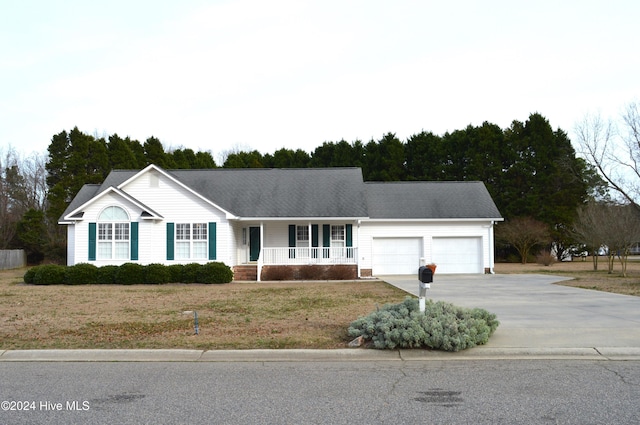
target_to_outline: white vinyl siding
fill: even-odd
[[[211,222],[216,222],[216,261],[220,261],[230,266],[237,264],[235,249],[236,244],[232,236],[231,227],[225,213],[168,178],[151,169],[146,175],[142,175],[125,185],[122,189],[162,216],[163,220],[145,221],[141,223],[139,231],[139,255],[141,263],[167,263],[166,254],[166,223],[175,223],[176,231],[179,224],[204,224],[204,232],[208,233],[207,224]],[[177,244],[175,248],[175,258],[174,262],[183,263],[193,262],[204,263],[208,262],[208,234],[207,240],[195,239],[193,226],[190,227],[189,258],[186,257],[186,242],[184,248],[184,258],[180,259]],[[203,230],[196,229],[195,237],[202,238]],[[174,243],[179,243],[178,237],[174,237]]]
[[[145,220],[140,217],[143,211],[140,207],[113,193],[108,194],[88,205],[84,212],[83,220],[74,225],[75,242],[69,246],[75,251],[68,259],[68,265],[88,259],[88,227],[90,222],[99,222],[98,216],[103,209],[111,205],[119,205],[129,213],[131,220],[139,222],[138,237],[138,264],[166,263],[166,223],[203,223],[216,222],[216,260],[231,266],[237,264],[236,256],[230,254],[235,246],[228,221],[225,213],[212,206],[163,176],[157,173],[157,187],[151,187],[154,182],[146,174],[122,187],[125,192],[162,216],[162,220]],[[204,263],[208,262],[208,247],[204,246],[203,260],[186,259],[178,262],[195,262]],[[129,260],[101,260],[99,265],[114,264],[121,264]],[[196,250],[201,253],[203,248],[196,243]]]

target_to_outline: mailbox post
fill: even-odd
[[[426,290],[430,289],[430,285],[433,281],[433,273],[431,269],[425,266],[421,266],[418,271],[419,287],[419,304],[420,312],[425,312],[426,304]]]

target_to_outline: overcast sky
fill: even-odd
[[[532,112],[540,112],[554,127],[569,131],[588,112],[616,116],[627,103],[640,98],[640,3],[636,0],[449,1],[251,0],[208,1],[200,0],[10,0],[0,6],[0,149],[10,146],[26,154],[35,151],[45,153],[53,135],[76,126],[83,132],[101,136],[115,133],[144,142],[150,135],[159,138],[167,148],[183,147],[211,151],[214,157],[234,149],[255,149],[267,154],[283,148],[312,151],[326,141],[378,140],[389,131],[403,140],[423,130],[440,134],[489,121],[507,129],[513,120],[525,121]]]

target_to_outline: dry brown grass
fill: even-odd
[[[629,259],[626,277],[622,277],[620,263],[616,260],[613,273],[609,274],[605,257],[599,257],[598,270],[595,272],[591,256],[584,261],[578,260],[571,262],[556,262],[549,266],[533,263],[524,264],[510,263],[496,263],[495,272],[500,274],[511,273],[544,273],[570,277],[574,279],[557,283],[563,285],[591,289],[628,295],[640,296],[640,259],[636,258]]]
[[[406,295],[403,291],[377,281],[314,282],[296,283],[233,283],[222,285],[142,285],[120,286],[116,285],[44,286],[24,285],[22,278],[24,270],[0,271],[0,349],[73,348],[186,348],[209,349],[294,348],[331,348],[344,347],[348,341],[347,328],[352,321],[373,311],[377,305],[401,302]],[[194,332],[194,311],[198,313],[199,335]]]
[[[25,270],[0,271],[0,349],[73,348],[184,348],[207,349],[296,348],[343,348],[348,341],[347,328],[352,321],[373,311],[377,305],[400,302],[407,296],[404,292],[379,281],[234,283],[222,285],[141,285],[121,286],[115,285],[43,286],[25,285],[22,278]],[[603,260],[595,273],[591,261],[567,263],[556,263],[550,266],[499,263],[495,268],[497,273],[547,273],[575,278],[561,283],[567,285],[640,296],[640,261],[630,261],[627,278],[621,278],[618,263],[613,274],[608,274]],[[198,312],[199,334],[194,333],[194,311]]]

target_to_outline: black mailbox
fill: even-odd
[[[418,274],[418,278],[420,282],[425,283],[432,283],[433,281],[433,273],[431,269],[425,266],[421,266],[419,269]]]

